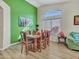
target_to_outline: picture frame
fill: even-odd
[[[26,27],[27,23],[27,21],[26,17],[22,16],[19,16],[18,19],[18,26],[21,27]]]
[[[79,25],[79,15],[75,15],[74,18],[74,25]]]

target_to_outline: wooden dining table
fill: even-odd
[[[34,42],[33,45],[34,47],[33,48],[35,53],[37,50],[37,39],[41,37],[41,35],[27,35],[27,38],[31,38]]]

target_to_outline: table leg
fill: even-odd
[[[35,48],[33,48],[34,50],[35,53],[37,49],[37,39],[34,39],[33,47]]]
[[[65,45],[66,43],[66,37],[64,39],[65,41]]]
[[[38,38],[37,43],[37,47],[39,52],[41,52],[41,44],[42,46],[41,42],[42,44],[41,39],[42,38]]]
[[[49,36],[47,40],[47,44],[49,47],[50,40]]]
[[[47,48],[47,37],[44,41],[44,48]]]
[[[26,55],[28,54],[28,47],[29,49],[28,45],[28,41],[27,39],[25,43]]]
[[[58,43],[60,43],[60,37],[58,37]]]

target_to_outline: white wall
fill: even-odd
[[[3,9],[3,39],[2,40],[3,44],[3,48],[0,48],[0,49],[4,49],[8,47],[9,45],[10,47],[10,39],[11,41],[10,36],[10,9],[8,5],[2,1],[0,0],[0,5]]]
[[[79,0],[72,0],[74,1],[70,0],[72,1],[61,3],[55,4],[45,5],[41,7],[38,8],[38,23],[41,27],[42,26],[41,23],[41,22],[43,19],[42,18],[42,14],[46,12],[47,10],[54,9],[59,9],[63,10],[62,21],[62,32],[63,30],[66,34],[66,35],[73,31],[77,32],[75,31],[79,32],[79,25],[73,25],[74,23],[74,17],[75,15],[79,15]]]

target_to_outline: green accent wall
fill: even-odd
[[[9,8],[10,6],[11,12],[10,10],[11,14],[11,43],[14,43],[18,41],[19,39],[18,40],[19,36],[20,31],[24,30],[25,31],[28,29],[35,29],[36,27],[35,26],[37,22],[36,23],[37,19],[37,8],[30,4],[24,0],[4,0],[5,3],[8,4]],[[33,23],[31,27],[30,26],[26,27],[19,27],[18,24],[18,18],[21,16],[23,16],[32,20],[32,24]]]

